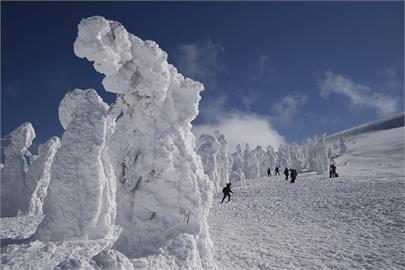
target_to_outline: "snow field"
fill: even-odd
[[[394,177],[380,175],[376,177],[366,175],[331,179],[314,175],[299,175],[296,184],[291,184],[279,176],[250,180],[247,188],[239,187],[234,189],[234,193],[230,203],[219,204],[221,196],[216,196],[210,215],[211,234],[216,251],[216,260],[221,269],[403,269],[405,265],[405,250],[403,244],[405,240],[405,207],[403,202],[405,198],[404,175],[398,175]]]

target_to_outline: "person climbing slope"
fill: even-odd
[[[286,177],[285,180],[288,180],[289,172],[290,171],[286,168],[285,167],[284,173]]]
[[[223,188],[223,193],[224,195],[222,200],[221,203],[223,203],[223,201],[224,201],[226,197],[228,197],[228,201],[230,201],[231,197],[230,193],[233,193],[231,189],[231,183],[226,184],[226,187]]]
[[[290,173],[291,179],[290,183],[295,183],[295,182],[297,175],[297,171],[294,169],[290,169]]]
[[[275,169],[275,175],[280,175],[279,169],[277,166]]]
[[[271,175],[271,169],[269,167],[267,171],[268,177],[272,176]]]

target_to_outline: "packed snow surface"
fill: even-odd
[[[233,187],[234,194],[230,203],[221,204],[219,196],[215,198],[216,202],[212,207],[210,216],[211,232],[216,250],[216,260],[221,269],[405,269],[405,213],[404,132],[404,127],[392,129],[370,132],[357,135],[349,140],[347,154],[337,158],[337,170],[340,176],[336,178],[330,178],[312,173],[298,175],[298,180],[293,185],[282,176],[275,176],[249,180],[247,187]]]

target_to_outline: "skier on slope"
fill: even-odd
[[[290,171],[286,168],[285,167],[284,174],[286,176],[285,180],[288,180],[289,172]]]
[[[230,201],[231,197],[230,193],[233,193],[231,189],[231,183],[226,184],[226,187],[223,188],[223,193],[224,195],[222,200],[221,203],[223,203],[223,201],[224,201],[226,197],[228,197],[228,201]]]
[[[268,177],[272,176],[271,175],[271,171],[269,167],[267,171]]]
[[[280,175],[279,169],[277,166],[275,169],[275,175]]]

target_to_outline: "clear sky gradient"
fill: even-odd
[[[77,32],[77,25],[82,18],[97,15],[121,22],[132,33],[142,38],[156,41],[169,55],[169,62],[174,64],[180,72],[203,83],[205,88],[198,118],[192,123],[201,129],[224,128],[242,133],[240,137],[252,138],[252,143],[260,142],[261,137],[281,136],[287,142],[299,142],[315,134],[332,133],[369,121],[385,117],[403,111],[404,59],[404,2],[160,2],[1,2],[1,134],[5,135],[26,121],[32,122],[37,134],[36,144],[43,143],[53,135],[62,136],[63,130],[58,119],[58,106],[65,93],[76,88],[95,88],[108,104],[113,101],[114,95],[103,90],[101,83],[102,75],[97,73],[89,62],[74,55],[73,45]]]

